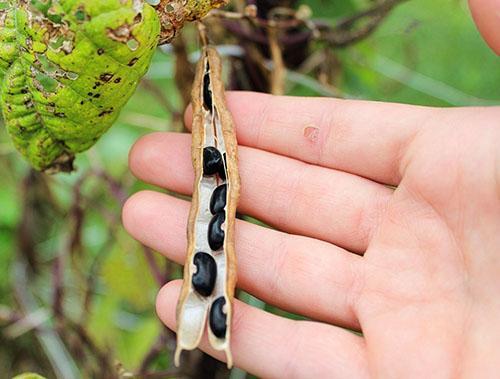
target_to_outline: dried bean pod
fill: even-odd
[[[213,215],[214,215],[220,212],[224,211],[225,207],[226,207],[227,189],[227,184],[223,184],[216,188],[212,195],[210,202],[210,210]]]
[[[192,157],[195,174],[193,197],[188,223],[188,246],[186,262],[184,269],[184,281],[177,307],[177,347],[175,357],[176,366],[180,364],[180,354],[182,350],[191,350],[197,347],[202,337],[210,310],[215,315],[209,317],[209,324],[218,321],[212,327],[207,327],[209,341],[214,349],[225,351],[228,367],[232,367],[232,358],[230,348],[232,309],[236,280],[236,264],[234,242],[234,231],[236,211],[240,188],[237,161],[237,145],[232,118],[226,106],[221,70],[221,62],[215,48],[205,47],[202,52],[200,61],[198,65],[192,93],[193,115],[192,144]],[[223,219],[219,214],[224,215],[224,236],[222,245],[213,256],[217,266],[217,276],[212,295],[202,298],[192,284],[196,270],[194,259],[197,252],[206,251],[210,248],[208,237],[209,224],[213,217],[210,207],[214,192],[222,185],[226,185],[226,204],[215,216],[216,221]],[[217,170],[205,166],[205,152],[213,152],[212,148],[219,152],[222,164],[216,163]],[[225,303],[221,308],[210,308],[216,299],[223,299]],[[225,323],[219,322],[225,316]]]
[[[214,288],[217,275],[217,266],[215,260],[211,255],[204,252],[199,252],[194,256],[193,262],[196,267],[196,272],[192,277],[192,284],[194,289],[203,296],[207,297],[211,295]]]

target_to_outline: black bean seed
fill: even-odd
[[[219,186],[214,190],[210,202],[210,209],[211,213],[215,215],[217,213],[223,211],[226,206],[227,188],[227,184],[224,184]]]
[[[225,221],[225,212],[219,212],[212,218],[209,224],[208,229],[208,241],[210,248],[214,251],[219,250],[223,245],[225,236],[225,232],[222,228],[222,226]]]
[[[226,179],[226,174],[227,162],[226,153],[224,153],[223,156],[223,163],[220,168],[218,173],[220,178],[225,181]]]
[[[218,338],[224,338],[226,334],[227,324],[226,326],[227,320],[227,316],[223,309],[226,303],[225,297],[221,296],[214,301],[211,307],[210,312],[209,319],[209,323],[212,333]]]
[[[213,103],[212,98],[212,92],[210,88],[210,77],[209,73],[210,72],[206,72],[203,79],[203,99],[205,108],[211,112],[212,110]],[[209,68],[207,63],[207,65],[207,71],[208,71]]]
[[[192,284],[195,290],[201,295],[206,297],[211,295],[213,291],[215,285],[217,273],[217,266],[214,258],[210,255],[204,252],[198,252],[194,257],[193,262],[197,269],[195,273],[192,278]]]
[[[203,174],[208,176],[217,174],[221,169],[221,165],[223,168],[223,159],[221,154],[219,150],[214,147],[210,146],[204,148],[203,155]]]

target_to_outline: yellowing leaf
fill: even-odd
[[[39,170],[71,170],[74,154],[85,150],[92,146],[113,123],[124,105],[134,92],[139,80],[146,72],[158,42],[160,27],[156,12],[152,7],[139,0],[35,0],[29,1],[9,0],[6,7],[0,9],[0,104],[8,130],[17,149]]]

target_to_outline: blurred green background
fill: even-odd
[[[178,129],[172,113],[147,86],[142,85],[124,110],[115,126],[88,152],[77,157],[77,173],[46,178],[29,174],[29,167],[12,146],[4,127],[0,126],[0,378],[9,378],[23,371],[35,371],[50,378],[55,377],[51,359],[65,359],[67,371],[85,378],[94,368],[85,366],[99,365],[99,359],[110,359],[124,377],[133,377],[155,344],[160,350],[148,367],[148,371],[165,372],[154,377],[176,377],[171,371],[172,338],[163,329],[156,316],[154,304],[159,285],[152,274],[143,248],[126,234],[121,225],[120,216],[121,201],[127,196],[148,186],[132,178],[127,166],[127,154],[134,141],[149,132]],[[435,106],[500,105],[500,60],[486,45],[473,24],[466,2],[461,0],[413,0],[396,7],[373,35],[359,43],[332,52],[339,67],[334,88],[321,84],[311,76],[289,71],[286,91],[289,95],[328,96],[338,91],[347,97]],[[172,54],[158,51],[147,78],[163,95],[177,112],[182,112],[182,102],[173,77],[175,61]],[[312,9],[314,17],[331,22],[371,5],[369,0],[324,1],[301,1]],[[64,325],[62,329],[75,328],[69,333],[59,329],[57,318],[52,313],[55,286],[64,290],[63,307],[65,313],[85,327],[83,332],[76,326]],[[86,333],[94,346],[81,346],[82,355],[67,357],[60,341],[77,344],[71,334]],[[155,254],[156,264],[163,270],[169,270],[170,277],[181,277],[180,269]],[[54,283],[58,266],[53,264],[69,249],[72,253],[62,260],[61,284]],[[246,294],[241,294],[242,299],[271,311],[283,313]],[[192,53],[198,49],[193,30],[187,30],[185,36]],[[247,374],[237,369],[221,374],[233,378],[244,378]],[[76,220],[81,223],[81,235],[73,236]],[[86,363],[86,356],[95,356],[96,363]],[[92,303],[85,305],[85,297],[92,293]],[[43,333],[45,326],[60,333]]]

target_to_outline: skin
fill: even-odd
[[[273,305],[308,317],[311,321],[292,321],[235,301],[232,346],[235,365],[263,378],[418,378],[497,377],[500,366],[500,353],[496,345],[500,337],[500,148],[500,107],[444,109],[348,100],[279,97],[250,93],[229,93],[228,103],[237,127],[242,188],[239,211],[264,221],[276,229],[265,228],[241,220],[236,223],[236,244],[239,287]],[[177,262],[184,263],[186,248],[185,233],[189,202],[158,192],[142,191],[131,197],[123,209],[123,224],[135,238]],[[139,140],[130,153],[130,166],[135,175],[148,183],[189,195],[193,184],[189,134],[155,133]],[[158,315],[167,326],[175,331],[175,307],[182,283],[173,280],[160,291],[157,302]],[[200,348],[223,361],[223,355],[210,349],[205,338]],[[192,118],[188,110],[185,123],[189,126]],[[362,331],[362,337],[345,329]]]

